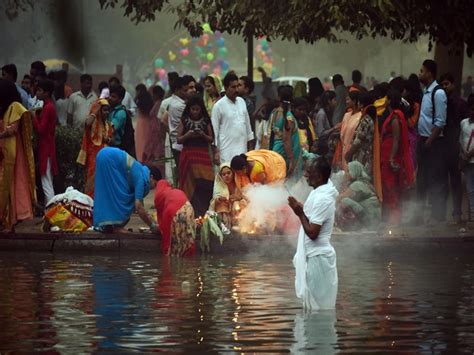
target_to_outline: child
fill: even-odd
[[[309,104],[307,100],[301,97],[298,97],[294,99],[292,106],[292,112],[296,119],[298,125],[299,139],[301,147],[307,151],[314,152],[314,144],[317,139],[315,131],[312,120],[309,118],[308,113]]]
[[[469,117],[462,120],[460,125],[461,129],[460,138],[461,163],[463,172],[464,172],[466,179],[467,190],[469,202],[470,217],[470,221],[474,221],[474,140],[474,94],[471,94],[468,99]]]
[[[177,143],[183,145],[183,149],[180,154],[179,167],[179,188],[185,192],[194,209],[196,216],[203,216],[208,208],[213,194],[214,174],[211,145],[214,139],[213,130],[209,116],[202,98],[198,96],[194,96],[188,99],[188,100],[178,127],[177,139]]]
[[[57,174],[58,170],[56,158],[55,139],[55,132],[57,117],[55,106],[51,98],[54,90],[54,83],[49,80],[41,80],[38,82],[36,95],[38,99],[44,102],[41,112],[36,114],[33,119],[33,125],[37,135],[38,141],[39,172],[41,177],[41,182],[44,194],[44,203],[46,207],[48,203],[54,196],[53,176]]]

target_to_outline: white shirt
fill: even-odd
[[[85,97],[81,91],[78,91],[70,95],[67,109],[67,113],[73,115],[73,127],[83,127],[86,117],[90,114],[90,108],[93,102],[97,101],[97,95],[92,91]]]
[[[126,109],[131,112],[132,116],[135,116],[137,110],[137,106],[134,100],[131,95],[127,90],[122,101],[122,105],[125,106]]]
[[[34,97],[30,97],[28,100],[28,109],[34,111],[43,107],[44,103],[41,99],[40,101],[35,95]]]
[[[182,117],[186,104],[184,100],[178,96],[173,94],[170,101],[168,108],[169,122],[169,131],[170,137],[172,144],[172,148],[176,150],[181,151],[183,147],[182,145],[177,143],[177,133],[178,127]]]
[[[461,120],[460,126],[461,130],[459,139],[461,146],[468,153],[474,149],[474,123],[469,122],[469,118],[468,118]],[[471,135],[473,135],[473,137],[471,141],[469,148],[468,146]],[[474,164],[474,158],[471,158],[469,162]]]
[[[66,126],[67,124],[67,111],[69,103],[69,99],[67,98],[63,98],[65,99],[54,100],[57,114],[58,122],[61,126]]]
[[[268,137],[267,132],[268,130],[269,120],[264,120],[262,119],[258,124],[256,127],[255,131],[256,143],[255,148],[256,150],[261,149],[261,145],[263,140]]]
[[[336,200],[338,193],[332,182],[329,180],[327,184],[322,185],[312,191],[308,197],[304,205],[304,212],[311,224],[316,224],[321,226],[321,228],[318,236],[315,240],[311,240],[304,231],[303,227],[300,228],[300,235],[304,234],[304,247],[306,256],[308,257],[326,253],[334,250],[330,242],[331,235],[333,230],[336,206]]]
[[[165,113],[166,112],[168,112],[170,102],[171,102],[173,96],[169,96],[169,97],[165,99],[161,102],[159,110],[157,114],[157,118],[161,120],[161,119]]]
[[[430,137],[432,132],[435,127],[442,128],[446,125],[447,115],[447,96],[444,90],[440,88],[435,92],[434,99],[435,102],[432,102],[432,93],[434,89],[438,84],[435,80],[424,91],[424,92],[420,108],[420,114],[418,122],[418,131],[420,136],[425,137]],[[435,117],[433,121],[433,105],[435,108]],[[439,136],[443,136],[443,132],[441,132]]]
[[[254,139],[254,134],[251,128],[250,120],[245,102],[241,97],[237,97],[235,102],[231,101],[226,95],[213,105],[211,120],[215,136],[215,144],[220,152],[221,162],[230,162],[233,157],[247,152],[247,142]]]

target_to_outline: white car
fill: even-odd
[[[273,78],[273,82],[277,83],[280,85],[290,85],[294,87],[295,86],[296,82],[301,81],[305,82],[308,86],[308,82],[309,78],[308,77],[294,76],[285,76],[274,79]]]

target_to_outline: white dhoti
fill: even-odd
[[[322,249],[317,249],[313,251],[306,251],[304,244],[304,233],[300,233],[297,250],[293,262],[295,269],[295,288],[297,297],[303,300],[303,307],[306,311],[313,312],[320,310],[335,309],[338,287],[338,281],[336,255],[335,251],[332,246]]]
[[[41,180],[44,196],[44,203],[46,207],[54,196],[55,196],[53,184],[53,178],[50,160],[48,157],[47,163],[47,167],[45,175],[41,175]]]
[[[296,271],[295,280],[296,296],[303,300],[303,306],[306,311],[313,311],[333,309],[335,308],[338,286],[338,281],[336,257],[336,253],[330,242],[334,222],[335,208],[335,203],[338,193],[331,181],[318,187],[310,193],[303,207],[304,213],[310,223],[321,226],[318,236],[313,240],[306,235],[303,227],[300,228],[297,250],[293,260]]]

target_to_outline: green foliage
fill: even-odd
[[[56,187],[57,193],[63,193],[68,186],[72,186],[80,191],[84,191],[84,168],[75,162],[81,148],[82,139],[83,133],[80,129],[61,126],[56,126],[56,150],[59,172],[56,181],[57,186]]]
[[[319,40],[338,41],[342,32],[350,32],[358,38],[381,35],[406,41],[416,41],[421,35],[429,35],[430,44],[439,41],[444,44],[467,44],[467,54],[471,57],[474,46],[474,22],[471,17],[474,12],[474,1],[442,0],[438,1],[426,0],[415,1],[411,0],[322,0],[318,1],[296,0],[279,1],[269,0],[241,0],[237,1],[223,0],[189,0],[180,2],[165,0],[98,0],[103,8],[120,6],[125,9],[125,15],[136,23],[155,20],[155,14],[162,11],[166,7],[166,11],[178,15],[178,20],[175,27],[185,27],[193,37],[202,35],[202,24],[209,23],[213,30],[257,37],[264,35],[270,38],[278,38],[313,43]]]
[[[212,215],[207,214],[204,222],[201,228],[200,235],[200,245],[202,252],[210,252],[210,238],[213,237],[219,238],[220,245],[222,245],[224,238],[224,234],[220,227],[222,222],[218,214],[210,214]]]

